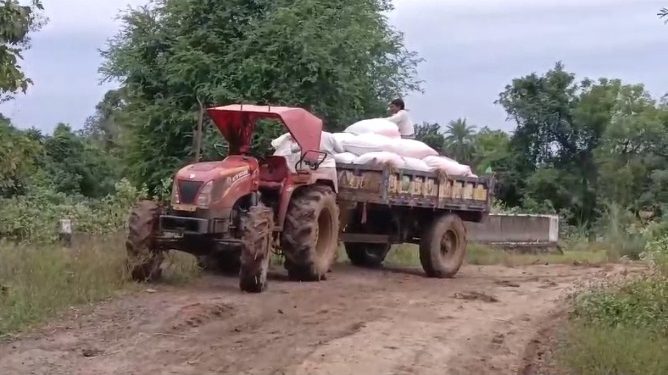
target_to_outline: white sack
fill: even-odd
[[[345,152],[341,143],[334,134],[327,132],[322,132],[321,137],[320,147],[320,151],[326,152],[331,155],[335,155],[336,154]]]
[[[414,158],[419,159],[423,159],[429,156],[438,156],[438,152],[433,149],[424,143],[416,140],[410,139],[397,139],[392,141],[391,148],[387,150],[399,154],[400,156]]]
[[[391,166],[395,168],[402,168],[404,165],[404,159],[397,154],[385,151],[380,152],[374,152],[366,153],[360,156],[355,159],[354,164],[371,166],[378,167],[382,167]]]
[[[404,159],[404,164],[403,168],[406,169],[416,171],[428,172],[432,171],[432,167],[431,169],[427,164],[427,163],[422,160],[414,158],[406,157],[402,159]]]
[[[344,143],[349,142],[355,139],[357,136],[353,134],[349,133],[332,133],[332,135],[336,140],[339,144],[343,145]]]
[[[369,119],[356,122],[344,130],[344,132],[356,135],[369,134],[374,134],[381,135],[392,138],[401,138],[400,133],[396,124],[386,119],[380,118],[376,118],[374,119]]]
[[[461,164],[452,159],[442,156],[428,156],[422,160],[431,168],[435,170],[439,170],[453,176],[457,176],[470,177],[474,176],[469,166]]]
[[[334,158],[337,163],[348,164],[353,164],[357,157],[358,156],[352,153],[345,152],[343,153],[336,154],[335,153]]]
[[[394,140],[387,137],[375,134],[366,134],[362,136],[355,136],[341,139],[341,143],[345,152],[349,152],[357,155],[361,155],[372,152],[392,151],[393,147],[393,142]]]
[[[294,145],[296,144],[289,133],[285,133],[271,142],[271,146],[275,149],[274,156],[286,156],[290,155],[293,151],[292,150]]]

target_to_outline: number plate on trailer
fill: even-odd
[[[184,237],[184,236],[183,232],[171,231],[163,231],[162,236],[163,238],[174,239],[180,239]]]
[[[173,204],[172,207],[174,210],[178,211],[195,212],[197,208],[197,206],[188,204]]]

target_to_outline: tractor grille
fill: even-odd
[[[203,183],[204,182],[198,181],[189,181],[179,180],[178,182],[179,196],[181,203],[186,204],[193,204],[199,190]]]

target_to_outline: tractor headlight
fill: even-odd
[[[207,209],[211,203],[212,193],[214,183],[213,181],[209,181],[202,187],[197,198],[196,202],[198,207],[203,209]]]
[[[231,184],[231,178],[224,178],[217,180],[212,180],[206,183],[200,190],[196,200],[196,204],[199,208],[204,209],[208,209],[211,204],[218,201],[223,198],[224,195]]]
[[[171,201],[172,205],[181,203],[180,198],[178,186],[176,178],[174,178],[171,195]]]

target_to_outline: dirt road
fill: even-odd
[[[240,294],[235,279],[208,276],[188,287],[150,286],[156,290],[98,305],[92,312],[54,323],[40,331],[14,341],[0,344],[0,375],[76,375],[231,374],[296,374],[313,375],[346,374],[419,374],[423,375],[518,374],[525,365],[524,355],[537,332],[563,305],[561,299],[566,291],[580,280],[601,277],[620,271],[620,266],[597,268],[553,265],[515,268],[466,266],[454,280],[425,279],[419,270],[364,270],[341,265],[323,283],[301,284],[273,279],[268,291],[261,295]]]

